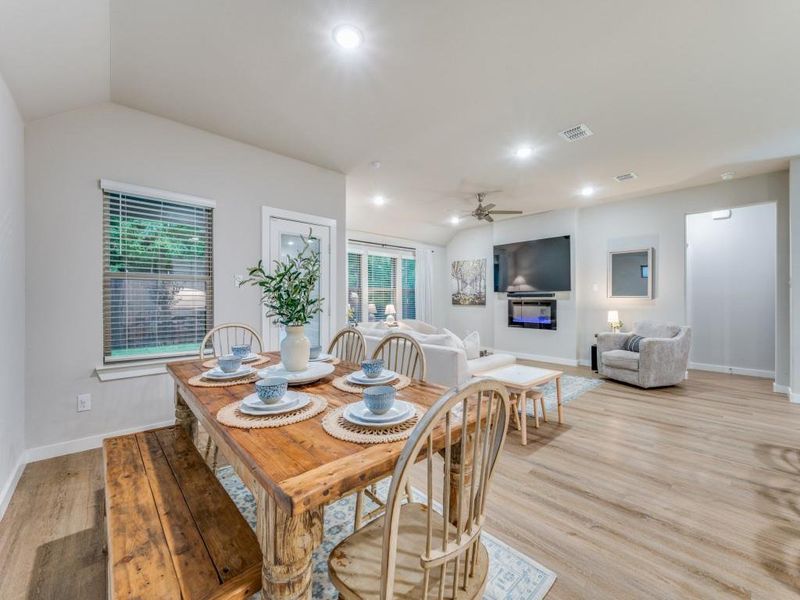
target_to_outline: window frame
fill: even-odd
[[[374,246],[362,242],[348,241],[347,248],[347,254],[357,254],[361,256],[360,274],[361,278],[360,287],[362,292],[361,305],[361,314],[356,316],[358,322],[369,322],[369,295],[370,291],[369,282],[368,256],[383,256],[395,259],[395,270],[394,287],[392,291],[392,302],[397,310],[399,309],[396,319],[400,321],[407,319],[403,314],[403,259],[410,259],[416,261],[416,252],[412,249],[408,249],[389,246]],[[416,280],[414,285],[415,301],[415,314],[416,312]],[[349,305],[349,298],[350,288],[348,279],[347,292]],[[382,322],[385,319],[377,319],[373,322]],[[375,289],[386,289],[384,288],[371,288]]]
[[[164,363],[190,356],[198,356],[200,340],[197,349],[174,352],[161,352],[115,357],[111,355],[110,344],[110,307],[106,299],[106,295],[110,282],[115,279],[168,280],[187,280],[182,275],[168,276],[153,274],[126,273],[122,275],[109,269],[110,257],[106,252],[108,225],[105,221],[107,203],[106,196],[112,194],[134,197],[140,200],[184,205],[208,210],[208,226],[207,255],[208,275],[197,276],[197,281],[204,281],[206,285],[206,301],[205,336],[214,326],[214,253],[215,201],[186,194],[101,179],[99,183],[102,205],[101,213],[103,221],[101,229],[102,275],[101,293],[102,311],[102,368],[98,367],[98,375],[102,369],[125,368],[129,366]]]

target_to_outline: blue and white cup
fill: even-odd
[[[218,358],[218,365],[221,370],[225,373],[233,373],[239,370],[242,364],[241,357],[237,356],[233,354],[228,354],[230,355],[225,355]]]
[[[318,358],[320,355],[322,351],[322,347],[319,345],[315,345],[310,348],[309,356],[310,360],[314,360]]]
[[[240,344],[231,346],[231,350],[232,354],[239,357],[243,359],[249,356],[251,352],[251,344]]]
[[[367,388],[363,392],[363,400],[368,410],[377,415],[382,415],[389,411],[394,406],[396,395],[396,391],[394,387],[390,386],[376,386]]]
[[[288,379],[281,377],[270,377],[257,381],[255,384],[257,394],[260,400],[265,404],[275,404],[286,394],[288,386]]]
[[[383,370],[384,366],[384,360],[380,358],[376,358],[362,361],[361,368],[367,378],[375,378],[379,377]]]

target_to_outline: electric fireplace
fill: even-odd
[[[557,301],[550,299],[522,298],[508,299],[508,326],[510,327],[557,330]]]

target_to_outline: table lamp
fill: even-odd
[[[373,303],[369,303],[368,306],[368,311],[369,319],[370,321],[374,319],[377,312],[376,305]]]
[[[385,308],[386,322],[389,323],[394,323],[395,319],[396,311],[394,304],[387,304]]]
[[[619,312],[616,310],[609,310],[607,316],[609,325],[614,333],[620,332],[619,331],[622,326],[622,323],[619,319]]]

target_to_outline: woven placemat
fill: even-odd
[[[261,356],[256,360],[248,362],[244,362],[241,364],[248,366],[253,366],[253,367],[269,363],[271,358],[267,356]],[[202,365],[205,368],[213,368],[217,366],[217,358],[214,358],[204,362]]]
[[[401,441],[407,439],[426,410],[413,403],[416,414],[408,420],[402,423],[385,427],[357,425],[346,420],[343,415],[346,405],[333,410],[323,418],[322,425],[325,431],[330,435],[340,440],[365,444],[374,444]]]
[[[258,371],[255,371],[249,375],[235,379],[218,381],[219,380],[211,380],[203,378],[202,375],[197,375],[192,377],[188,380],[188,384],[195,387],[207,387],[211,388],[216,387],[225,387],[251,383],[253,383],[259,379]]]
[[[336,378],[332,382],[333,386],[342,391],[360,395],[367,387],[375,387],[375,385],[362,385],[352,383],[347,380],[346,376],[341,376]],[[411,381],[409,377],[404,375],[399,375],[393,382],[382,384],[375,384],[378,385],[390,385],[397,390],[400,390],[410,385]]]
[[[327,406],[327,400],[321,396],[310,394],[302,394],[310,397],[311,401],[305,406],[290,412],[275,415],[253,416],[239,412],[240,401],[229,404],[218,411],[216,418],[220,423],[233,427],[244,429],[273,428],[300,422],[309,419],[325,410]]]

